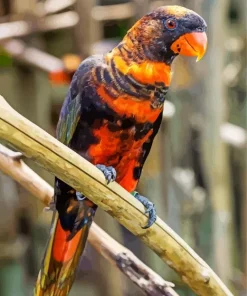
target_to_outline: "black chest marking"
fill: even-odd
[[[162,83],[160,84],[156,84],[156,87],[154,93],[154,99],[151,105],[154,109],[162,107],[165,101],[166,95],[168,91],[168,87],[167,87]]]

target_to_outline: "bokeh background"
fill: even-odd
[[[163,123],[145,167],[138,189],[155,203],[160,217],[174,229],[203,259],[207,261],[236,295],[246,295],[247,275],[247,259],[246,126],[247,105],[246,96],[246,45],[247,37],[246,18],[247,0],[172,0],[166,1],[128,0],[0,0],[0,92],[16,110],[54,136],[60,108],[68,88],[71,76],[81,60],[94,53],[103,53],[115,46],[134,22],[143,15],[156,7],[163,5],[178,4],[193,9],[204,17],[208,24],[209,47],[206,56],[197,64],[194,59],[178,57],[175,63],[173,82],[165,106]],[[0,296],[22,296],[31,295],[48,236],[51,214],[42,212],[43,205],[7,176],[0,172]],[[81,262],[77,278],[70,295],[107,296],[140,296],[144,294],[95,251],[91,246],[87,245],[85,255]],[[175,283],[179,294],[185,296],[194,295],[181,281],[179,277],[137,239],[103,211],[98,210],[95,221],[116,239],[134,252],[140,259],[166,279]],[[54,177],[27,159],[27,164],[52,185]]]

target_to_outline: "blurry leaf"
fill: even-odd
[[[2,48],[0,46],[0,67],[7,67],[12,65],[13,61],[12,57]]]

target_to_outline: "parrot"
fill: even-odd
[[[57,139],[94,165],[104,174],[107,183],[115,181],[134,196],[145,207],[147,216],[147,224],[142,228],[150,228],[156,219],[156,210],[154,204],[146,197],[135,191],[142,172],[143,166],[149,154],[152,144],[161,124],[164,104],[172,76],[172,63],[178,55],[196,57],[198,62],[204,55],[207,47],[206,23],[204,19],[195,12],[180,6],[162,6],[145,15],[130,28],[120,43],[109,52],[103,55],[94,55],[83,60],[74,74],[66,97],[61,110],[56,133]],[[34,291],[34,296],[63,296],[68,294],[74,281],[78,264],[86,244],[90,226],[98,206],[80,192],[79,192],[55,176],[54,201],[50,207],[54,212],[50,236]]]

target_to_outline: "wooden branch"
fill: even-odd
[[[64,69],[64,65],[61,59],[58,58],[33,47],[28,46],[25,42],[16,39],[12,39],[12,40],[5,41],[2,45],[5,50],[14,58],[20,61],[36,67],[44,71],[49,73],[52,72],[56,72],[63,71]]]
[[[46,14],[53,14],[65,9],[66,9],[71,6],[73,6],[76,2],[76,0],[46,0],[44,4],[44,10]]]
[[[94,227],[90,230],[89,235],[89,241],[99,253],[120,270],[132,281],[137,285],[149,295],[154,296],[178,296],[178,294],[171,288],[175,286],[169,282],[165,282],[159,275],[157,275],[154,271],[148,267],[141,261],[130,251],[112,238],[104,231],[100,227],[94,223]]]
[[[91,245],[112,264],[115,266],[144,291],[149,295],[156,296],[178,296],[178,294],[171,288],[175,286],[171,283],[167,282],[142,262],[129,250],[120,244],[111,237],[94,222],[91,227],[88,240]],[[11,150],[1,145],[0,146],[0,170],[15,180],[34,196],[37,198],[47,206],[52,200],[54,189],[47,183],[24,163],[20,158],[20,153]]]
[[[96,167],[62,144],[50,135],[29,121],[18,113],[8,105],[4,98],[0,97],[0,138],[4,139],[13,145],[26,156],[31,158],[37,163],[77,190],[81,192],[96,204],[115,218],[130,231],[137,236],[181,276],[182,280],[192,288],[198,295],[213,296],[233,295],[219,278],[205,262],[167,225],[159,217],[152,227],[148,229],[141,228],[147,221],[144,207],[130,194],[115,182],[111,183],[107,186],[104,176]]]
[[[98,21],[103,21],[116,20],[127,19],[133,17],[135,14],[135,8],[133,3],[125,3],[123,4],[118,4],[99,6],[97,5],[92,8],[91,14],[94,19]]]
[[[69,11],[62,13],[56,15],[48,16],[42,19],[37,19],[33,21],[24,21],[24,20],[12,22],[4,23],[0,24],[0,41],[11,38],[25,36],[34,33],[39,32],[43,32],[61,29],[68,28],[75,26],[78,22],[79,18],[76,12]]]

